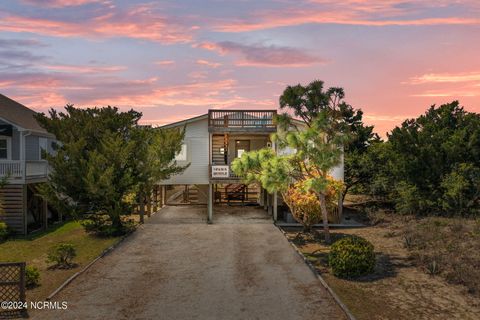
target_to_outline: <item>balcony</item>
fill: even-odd
[[[46,178],[48,174],[48,165],[47,161],[30,161],[8,160],[0,160],[0,178],[6,177],[11,182],[16,181],[20,182],[25,180]]]
[[[277,113],[276,110],[209,110],[208,116],[209,132],[241,132],[246,133],[250,132],[254,133],[257,132],[267,133],[276,131],[275,117]]]

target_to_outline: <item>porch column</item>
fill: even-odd
[[[264,188],[263,190],[263,206],[264,210],[268,211],[268,193]]]
[[[145,205],[145,197],[142,191],[140,194],[139,209],[140,223],[144,223]]]
[[[147,216],[150,217],[151,215],[152,205],[151,200],[152,202],[151,191],[149,191],[147,197],[146,196],[147,206]]]
[[[277,192],[274,192],[273,195],[273,219],[275,223],[277,221],[278,213],[278,203]]]
[[[166,185],[162,185],[162,189],[161,194],[162,192],[161,196],[162,200],[162,204],[161,208],[162,207],[166,205]]]
[[[267,210],[269,215],[272,215],[272,199],[271,194],[268,194],[267,192]]]
[[[209,224],[213,223],[213,187],[212,183],[209,183],[208,198],[208,218],[207,223]]]

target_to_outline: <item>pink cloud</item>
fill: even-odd
[[[65,65],[44,65],[40,68],[59,72],[80,73],[101,73],[99,74],[105,73],[118,72],[127,69],[123,66],[97,66]]]
[[[159,66],[170,66],[175,65],[175,61],[173,60],[158,60],[153,63]]]
[[[217,63],[206,60],[200,59],[199,58],[196,62],[196,64],[213,68],[217,68],[217,67],[221,66],[221,63]]]
[[[0,31],[13,32],[25,32],[60,37],[69,37],[73,36],[91,38],[101,38],[124,37],[154,41],[170,44],[171,43],[179,43],[190,42],[192,39],[192,28],[176,22],[169,17],[163,15],[155,14],[146,6],[140,6],[126,12],[115,10],[101,16],[97,16],[86,21],[76,22],[68,22],[48,19],[34,18],[27,17],[3,13],[0,13]]]
[[[56,8],[63,7],[75,6],[79,6],[92,3],[108,3],[111,1],[101,0],[20,0],[24,3],[32,5],[41,6],[52,7]]]
[[[480,82],[480,72],[465,72],[463,73],[432,73],[426,74],[419,76],[414,77],[410,79],[409,83],[413,84],[434,83],[449,83],[470,82],[474,81],[476,82]]]
[[[317,57],[297,48],[269,45],[271,46],[259,45],[246,45],[228,41],[216,43],[208,42],[197,44],[194,46],[208,50],[215,51],[222,55],[230,53],[240,56],[240,60],[236,61],[236,65],[241,66],[292,67],[306,66],[318,63],[326,63],[324,59]]]
[[[421,93],[412,95],[412,96],[417,97],[447,97],[451,98],[470,97],[475,97],[480,96],[480,91],[476,90],[449,90],[445,91],[441,90],[428,90],[428,91]]]
[[[425,97],[429,98],[436,97],[448,97],[457,99],[463,97],[475,97],[480,96],[480,91],[477,86],[480,86],[480,72],[476,71],[470,72],[448,73],[430,73],[410,78],[409,81],[402,83],[421,87],[423,92],[411,94],[415,97]]]
[[[432,1],[366,0],[350,0],[344,1],[322,0],[309,0],[306,5],[298,5],[294,7],[283,7],[279,9],[260,11],[241,19],[220,19],[214,22],[214,29],[223,32],[245,32],[272,28],[303,25],[308,24],[336,24],[370,26],[417,26],[440,25],[480,25],[480,20],[474,12],[480,13],[480,6],[478,1],[468,0],[456,1],[456,5],[463,7],[470,15],[453,16],[449,14],[439,17],[430,16],[432,11],[447,7],[452,5],[452,1],[444,0]]]

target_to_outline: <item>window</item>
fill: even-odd
[[[187,146],[186,144],[182,144],[180,152],[175,156],[175,160],[180,161],[186,161],[187,159]]]
[[[47,146],[48,142],[47,138],[44,138],[40,137],[39,140],[39,159],[42,160],[46,159],[46,157],[45,155],[48,151]]]
[[[7,138],[0,138],[0,159],[8,159],[8,146],[9,142]]]

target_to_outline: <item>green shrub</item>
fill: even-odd
[[[7,237],[9,233],[8,227],[6,223],[2,222],[0,222],[0,241],[5,240]]]
[[[132,232],[135,228],[134,223],[130,222],[123,222],[121,227],[116,227],[112,224],[109,216],[100,214],[92,214],[84,216],[86,219],[82,220],[81,223],[87,233],[90,233],[99,236],[105,237],[109,237],[120,236]]]
[[[461,215],[477,214],[480,212],[479,208],[480,200],[480,168],[470,163],[461,163],[454,168],[451,172],[443,177],[441,184],[443,191],[443,195],[441,201],[442,208],[447,212],[451,214],[463,214]]]
[[[37,267],[33,266],[27,266],[25,270],[26,283],[26,287],[28,288],[32,288],[40,285],[40,273]]]
[[[48,255],[47,262],[55,263],[56,267],[64,268],[68,268],[72,266],[72,261],[75,256],[76,258],[76,249],[74,245],[69,243],[61,243],[51,248],[51,249]]]
[[[371,243],[364,239],[359,237],[347,237],[337,241],[331,246],[331,250],[329,254],[329,264],[335,276],[343,278],[352,278],[357,277],[371,273],[374,269],[376,260],[375,259],[374,247]]]

